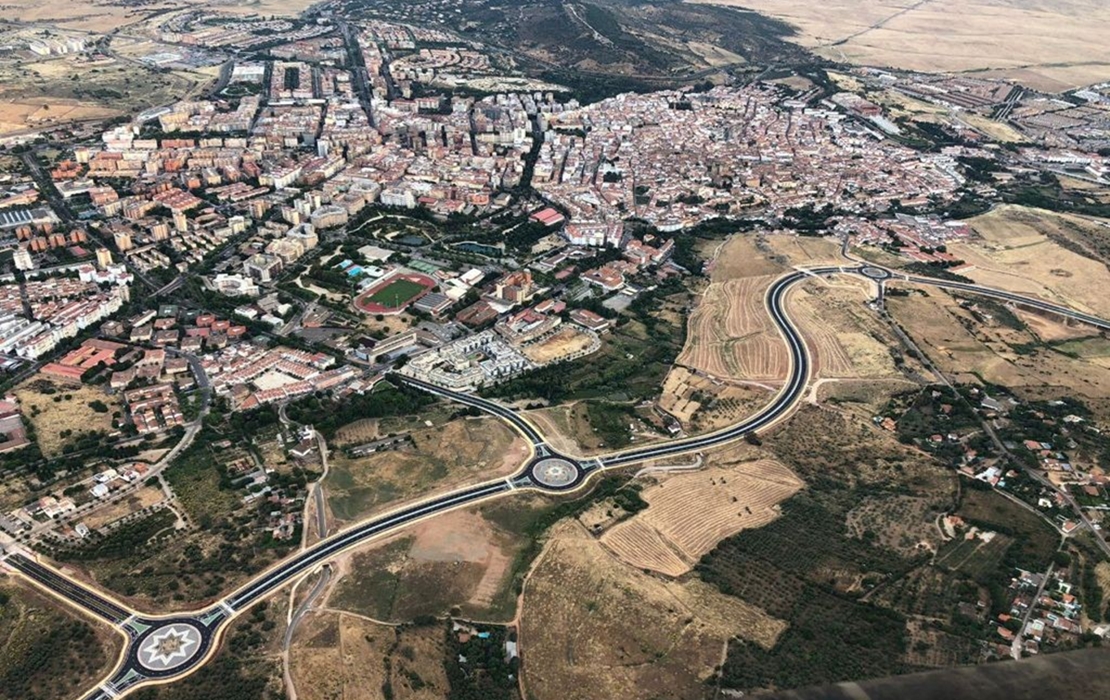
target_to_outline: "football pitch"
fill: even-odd
[[[397,279],[390,283],[367,298],[366,301],[389,308],[398,308],[425,290],[424,286],[416,282],[404,279]]]

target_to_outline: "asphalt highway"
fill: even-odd
[[[488,400],[476,395],[453,391],[407,375],[395,374],[398,379],[410,385],[437,396],[455,401],[484,411],[500,418],[511,424],[532,441],[533,445],[545,444],[544,438],[531,423],[521,417],[516,411],[496,402]]]
[[[770,404],[742,422],[716,432],[625,450],[597,458],[581,459],[558,454],[530,422],[511,408],[480,397],[448,390],[412,377],[397,375],[404,382],[432,394],[476,408],[505,420],[531,441],[533,456],[515,476],[468,487],[410,505],[333,535],[268,570],[215,605],[197,613],[181,613],[164,617],[144,617],[93,591],[89,587],[19,553],[9,554],[5,563],[32,582],[125,632],[130,641],[112,677],[87,696],[90,700],[110,700],[149,681],[185,676],[205,663],[216,646],[219,635],[233,617],[285,585],[326,564],[339,553],[372,538],[442,512],[520,489],[565,492],[580,488],[594,473],[654,459],[697,453],[740,439],[781,420],[800,400],[809,382],[811,367],[809,353],[801,335],[784,306],[789,290],[805,279],[836,274],[855,274],[882,284],[887,281],[900,281],[978,294],[1049,312],[1110,331],[1110,322],[1046,302],[977,285],[930,278],[898,275],[872,265],[846,265],[815,268],[788,273],[774,282],[765,296],[766,307],[790,354],[790,376]],[[175,658],[173,667],[159,668],[151,648],[168,634],[183,631],[196,637],[185,659]]]
[[[790,357],[791,373],[785,385],[772,402],[748,419],[716,432],[620,452],[599,459],[607,469],[658,458],[674,456],[700,451],[734,441],[758,430],[779,419],[799,400],[807,385],[811,370],[809,356],[802,338],[784,308],[785,296],[794,284],[814,276],[845,272],[854,268],[826,267],[791,273],[775,281],[768,291],[766,301],[767,308],[776,326],[785,340]]]
[[[1048,312],[1088,324],[1102,330],[1110,330],[1110,322],[1089,314],[1074,311],[1065,307],[1042,301],[1037,299],[973,284],[923,277],[898,275],[895,279],[903,280],[910,283],[937,287],[945,289],[968,292],[974,294],[1002,300],[1035,309]]]
[[[37,584],[68,600],[99,618],[113,624],[121,624],[130,614],[119,606],[93,591],[66,578],[62,574],[35,561],[19,553],[15,553],[6,560],[6,564]]]
[[[325,540],[263,574],[252,583],[225,599],[225,603],[235,611],[240,611],[300,575],[309,571],[322,564],[341,551],[364,540],[444,510],[460,507],[512,489],[508,482],[502,480],[496,482],[483,484],[419,503],[378,519],[351,528]]]

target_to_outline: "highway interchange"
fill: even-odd
[[[859,276],[874,281],[881,299],[885,283],[897,281],[981,295],[1051,313],[1109,331],[1109,321],[1040,300],[962,282],[899,274],[873,265],[862,264],[797,269],[773,281],[765,297],[766,308],[786,344],[790,358],[789,377],[770,403],[738,424],[713,432],[624,450],[607,455],[582,459],[558,453],[526,417],[502,404],[473,395],[454,392],[407,376],[397,378],[434,395],[482,410],[509,423],[530,442],[532,455],[516,475],[477,484],[411,504],[358,524],[326,538],[270,568],[208,608],[194,612],[147,616],[18,550],[4,554],[2,561],[10,570],[89,615],[109,624],[128,639],[112,675],[82,697],[86,700],[111,700],[145,685],[179,679],[201,667],[218,649],[220,637],[234,617],[283,587],[322,568],[339,553],[426,518],[520,490],[567,493],[584,489],[594,474],[660,458],[700,453],[744,438],[783,420],[804,395],[812,370],[810,353],[800,332],[791,319],[785,303],[790,289],[804,280],[842,274]]]

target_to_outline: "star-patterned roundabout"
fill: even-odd
[[[188,662],[200,650],[202,638],[200,629],[190,624],[179,621],[156,629],[147,635],[141,642],[137,654],[139,662],[143,667],[151,671],[160,672],[170,671]]]

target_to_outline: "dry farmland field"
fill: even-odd
[[[539,700],[593,700],[627,695],[630,689],[653,688],[653,696],[670,698],[701,697],[702,684],[720,661],[725,642],[736,635],[768,648],[775,643],[786,626],[756,607],[724,595],[700,581],[663,581],[617,561],[574,519],[555,526],[525,585],[520,638],[522,654],[527,660],[523,679],[529,695]]]
[[[1057,91],[1104,80],[1110,67],[1110,46],[1103,40],[1110,31],[1110,6],[1100,0],[1050,0],[1034,3],[1018,0],[835,0],[817,3],[794,0],[692,0],[747,8],[781,19],[799,28],[794,40],[828,58],[866,65],[888,66],[930,72],[984,71],[999,77],[1012,77],[1040,90]]]
[[[659,401],[659,406],[680,421],[689,433],[697,433],[711,431],[734,424],[740,419],[749,415],[768,402],[773,387],[756,382],[740,384],[724,382],[696,374],[681,366],[674,366],[665,379]]]
[[[816,360],[815,377],[878,379],[899,376],[888,348],[897,342],[879,320],[876,313],[865,304],[874,297],[874,291],[870,283],[855,277],[839,276],[826,281],[805,283],[793,293],[789,301],[792,312]]]
[[[1110,273],[1105,264],[1094,259],[1110,249],[1110,229],[1085,219],[1015,206],[1004,206],[969,221],[978,237],[968,242],[951,245],[949,250],[976,267],[963,274],[982,284],[1038,297],[1105,317],[1110,317],[1110,296],[1103,291],[1110,288]]]
[[[835,241],[782,235],[762,237],[744,236],[732,238],[718,249],[711,265],[711,280],[689,320],[687,340],[676,364],[722,380],[736,380],[767,384],[779,381],[790,371],[787,350],[769,315],[764,300],[767,289],[783,270],[786,263],[812,265],[836,260],[840,250]],[[845,277],[811,282],[791,291],[787,302],[816,358],[816,376],[848,378],[889,378],[897,375],[887,346],[893,340],[866,304],[874,293],[870,283]],[[666,399],[679,414],[696,411],[682,391],[688,383],[682,376],[667,379],[674,397]]]
[[[774,279],[774,275],[711,282],[688,321],[688,341],[676,361],[680,364],[706,372],[716,377],[765,381],[779,381],[786,377],[789,370],[789,358],[782,340],[773,325],[764,303],[765,292]]]
[[[982,315],[961,307],[958,301],[940,290],[928,290],[927,295],[915,294],[905,297],[888,297],[888,308],[892,316],[939,369],[952,379],[965,382],[986,381],[1010,387],[1031,397],[1030,391],[1038,393],[1061,391],[1093,398],[1110,397],[1110,372],[1107,368],[1106,349],[1101,342],[1070,340],[1059,346],[1069,354],[1047,347],[1033,328],[1051,337],[1063,337],[1067,329],[1052,319],[1037,318],[1035,322],[1014,329],[996,320],[986,321]],[[974,300],[975,307],[1002,317],[997,308]],[[1019,314],[1018,319],[1031,316]]]
[[[642,496],[650,505],[631,519],[617,525],[603,535],[601,541],[622,560],[633,566],[675,576],[685,573],[721,540],[744,529],[761,527],[778,516],[778,505],[801,488],[803,483],[783,464],[769,459],[716,466],[703,470],[660,477],[659,482],[643,491]]]

